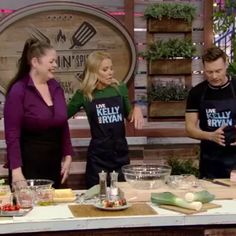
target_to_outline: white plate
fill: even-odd
[[[94,204],[95,207],[101,210],[113,211],[124,210],[132,206],[132,204],[128,203],[126,205],[114,207],[105,207],[101,204],[99,203]]]
[[[2,211],[1,209],[0,214],[0,216],[8,217],[8,216],[12,217],[10,216],[23,216],[27,214],[28,212],[32,210],[32,208],[28,208],[30,209],[21,209],[18,211]]]

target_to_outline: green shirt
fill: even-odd
[[[115,88],[111,86],[109,86],[101,90],[96,89],[93,94],[93,98],[94,100],[102,98],[107,98],[117,96],[121,96],[123,99],[124,109],[125,113],[125,117],[127,118],[131,110],[131,105],[128,96],[128,90],[126,85],[122,82]],[[80,90],[78,90],[74,95],[68,105],[68,117],[72,117],[74,115],[83,108],[84,108],[85,111],[88,117],[89,120],[90,118],[89,109],[88,109],[91,102],[88,100]]]

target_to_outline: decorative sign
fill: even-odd
[[[110,15],[98,9],[85,5],[68,2],[56,2],[43,3],[32,5],[21,9],[0,20],[0,90],[3,94],[9,82],[15,74],[17,62],[20,56],[25,42],[29,37],[33,37],[48,41],[57,51],[58,58],[57,59],[58,66],[56,78],[63,87],[67,100],[70,99],[78,87],[78,79],[83,70],[86,59],[91,52],[97,50],[104,50],[111,54],[113,61],[115,76],[118,80],[127,82],[131,77],[135,68],[136,60],[136,52],[134,43],[130,35],[121,23],[116,19]]]

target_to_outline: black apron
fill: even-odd
[[[61,178],[60,172],[61,172],[62,151],[61,148],[61,137],[62,131],[58,128],[52,128],[45,131],[39,132],[32,132],[24,130],[22,131],[21,140],[21,152],[23,165],[22,168],[23,174],[26,179],[49,179],[54,181],[53,187],[57,188],[60,186]]]
[[[200,170],[200,178],[229,178],[231,170],[236,168],[236,147],[230,146],[226,146],[224,147],[217,144],[217,143],[205,140],[202,140],[201,143]],[[235,94],[234,89],[231,83],[230,84],[232,92],[232,98],[219,100],[206,100],[205,97],[207,86],[201,99],[199,118],[200,122],[200,127],[202,130],[212,132],[224,125],[230,126],[234,126],[236,123],[236,98]]]
[[[92,138],[90,144],[88,148],[87,163],[86,168],[86,177],[87,187],[89,188],[94,185],[99,183],[99,178],[98,173],[103,170],[108,173],[112,172],[114,170],[119,173],[118,178],[119,181],[123,181],[124,179],[121,169],[123,165],[129,164],[128,151],[128,147],[125,135],[124,114],[123,101],[121,96],[115,96],[117,97],[103,98],[94,100],[89,106],[89,120],[91,131]],[[109,178],[108,183],[109,185]]]

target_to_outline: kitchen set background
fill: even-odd
[[[16,60],[20,54],[25,39],[29,36],[40,37],[50,41],[58,51],[58,70],[57,77],[65,91],[67,101],[73,95],[78,85],[78,80],[87,56],[93,50],[99,50],[103,49],[111,52],[113,58],[115,74],[117,78],[128,83],[130,96],[140,102],[146,121],[143,130],[135,130],[132,125],[127,125],[127,134],[130,147],[130,157],[132,162],[164,160],[172,156],[180,156],[184,158],[191,158],[195,160],[198,156],[198,142],[186,137],[184,130],[184,117],[162,117],[150,118],[147,94],[150,84],[150,80],[167,83],[173,82],[185,87],[191,87],[203,80],[201,60],[200,56],[203,52],[206,35],[204,31],[206,15],[205,11],[211,1],[195,0],[177,0],[173,1],[157,0],[92,0],[88,1],[80,0],[68,1],[68,7],[63,9],[63,5],[67,1],[57,1],[56,8],[46,0],[0,0],[0,7],[0,117],[3,117],[4,96],[6,85],[14,74]],[[190,75],[149,75],[147,61],[141,57],[140,53],[144,51],[152,40],[166,40],[170,38],[184,39],[187,33],[150,33],[147,29],[147,21],[144,17],[144,11],[151,3],[172,2],[189,3],[195,6],[197,13],[192,23],[192,31],[188,33],[187,37],[191,37],[192,41],[196,48],[196,52],[192,62]],[[86,161],[85,156],[86,150],[89,140],[88,122],[84,113],[80,112],[77,116],[69,121],[75,154],[72,170],[71,184],[78,183],[78,174],[80,178],[83,183],[83,175]],[[3,123],[1,118],[0,125],[0,163],[4,161],[5,149]],[[87,38],[82,40],[79,36],[81,32],[87,32]],[[0,167],[0,176],[7,174],[6,170]],[[210,31],[209,37],[213,36]],[[38,9],[42,7],[42,12]]]

